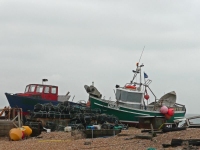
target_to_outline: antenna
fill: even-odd
[[[139,66],[140,61],[144,50],[145,49],[145,45],[144,47],[141,54],[139,61],[137,64],[137,67],[135,72],[133,69],[134,74],[135,73],[132,80],[130,82],[131,84],[136,77],[137,75],[137,73],[140,73],[140,82],[141,84],[141,69],[138,71],[138,66],[140,68],[144,66],[143,64]],[[140,85],[140,86],[141,86],[142,85]]]
[[[138,64],[139,64],[144,50],[145,49],[145,45],[144,47],[140,57]]]

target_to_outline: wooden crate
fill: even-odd
[[[12,121],[8,120],[0,120],[0,134],[1,138],[3,136],[9,136],[9,132],[12,128],[16,128],[15,127]]]

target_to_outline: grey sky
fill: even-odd
[[[145,65],[144,70],[153,81],[151,87],[159,99],[165,93],[175,90],[177,94],[177,102],[186,105],[188,113],[198,113],[198,103],[200,67],[200,22],[199,18],[200,14],[200,1],[195,0],[191,1],[181,0],[177,1],[145,0],[118,1],[114,0],[102,1],[87,0],[89,1],[45,0],[41,1],[37,0],[32,1],[20,0],[16,1],[12,0],[0,0],[0,67],[0,82],[1,86],[0,91],[0,106],[9,105],[4,94],[6,92],[14,93],[17,92],[23,92],[26,85],[30,83],[41,83],[42,78],[49,78],[48,84],[58,85],[60,94],[65,94],[70,90],[71,96],[75,95],[75,102],[82,99],[87,100],[88,96],[83,87],[85,84],[90,85],[93,81],[101,93],[107,98],[112,97],[114,100],[114,94],[113,90],[116,84],[123,85],[131,80],[133,75],[132,71],[141,54],[143,47],[145,48],[141,61]],[[150,102],[154,100],[151,95]]]

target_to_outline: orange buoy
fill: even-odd
[[[32,129],[28,126],[21,126],[25,129],[24,133],[26,137],[27,135],[27,137],[31,135],[32,133]]]
[[[165,117],[168,121],[171,117],[171,116],[167,114],[165,114]]]
[[[17,141],[22,139],[23,134],[21,129],[19,128],[12,128],[9,133],[10,139],[14,141]]]
[[[126,85],[125,88],[131,89],[135,90],[136,88],[136,86],[132,85]]]

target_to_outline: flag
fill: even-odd
[[[148,76],[144,71],[144,78],[148,78]]]

